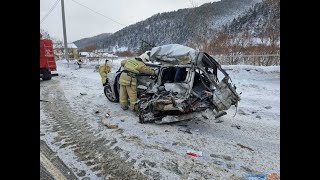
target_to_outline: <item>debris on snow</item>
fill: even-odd
[[[178,131],[183,131],[181,132],[192,134],[190,130],[191,129],[178,129]]]
[[[103,118],[102,121],[103,124],[110,129],[117,129],[118,127],[118,125],[114,124],[110,124],[110,122],[107,122],[109,121],[105,118]]]
[[[186,154],[192,156],[197,157],[201,157],[203,155],[202,151],[201,151],[187,150]]]
[[[250,115],[244,111],[245,110],[239,109],[238,112],[239,114],[244,115]]]
[[[273,107],[270,106],[266,106],[265,109],[271,109]]]
[[[237,127],[235,128],[239,129],[242,127],[240,125],[231,125],[231,127]]]
[[[251,148],[238,143],[237,145],[241,147],[241,148],[245,148],[250,150],[251,151],[255,151]]]

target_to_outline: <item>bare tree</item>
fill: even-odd
[[[50,37],[49,33],[45,30],[40,28],[40,33],[42,34],[42,38],[45,39],[50,39]]]
[[[193,0],[189,0],[190,3],[192,8],[195,8],[199,6],[199,3],[198,3]]]

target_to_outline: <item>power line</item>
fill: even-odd
[[[50,9],[48,12],[40,22],[40,24],[44,21],[53,10],[56,6],[60,0],[57,0],[54,4]]]
[[[48,12],[40,22],[41,25],[42,23],[49,15],[54,9],[56,7],[60,0],[57,0],[54,4],[50,9]]]
[[[127,26],[114,20],[98,12],[97,12],[90,8],[74,0],[71,0],[74,2],[92,11],[110,20],[114,22],[123,26]]]

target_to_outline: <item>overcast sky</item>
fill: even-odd
[[[113,33],[127,26],[146,19],[157,13],[173,11],[184,8],[189,8],[201,5],[208,2],[213,2],[219,0],[64,0],[67,37],[69,43],[80,39],[97,35],[103,33]],[[41,28],[49,32],[50,35],[63,41],[63,31],[61,11],[61,1],[57,0],[40,0],[40,21],[44,20],[40,25]],[[58,2],[56,6],[46,18],[44,18],[46,15],[56,2]]]

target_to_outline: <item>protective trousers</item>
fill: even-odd
[[[100,77],[101,75],[102,84],[105,84],[106,82],[107,77],[107,73],[99,71]]]
[[[130,110],[133,111],[134,111],[134,106],[137,100],[137,90],[136,85],[121,85],[120,83],[120,95],[119,93],[120,99],[119,99],[121,107],[124,110],[128,108],[128,98],[129,96],[130,104]]]

